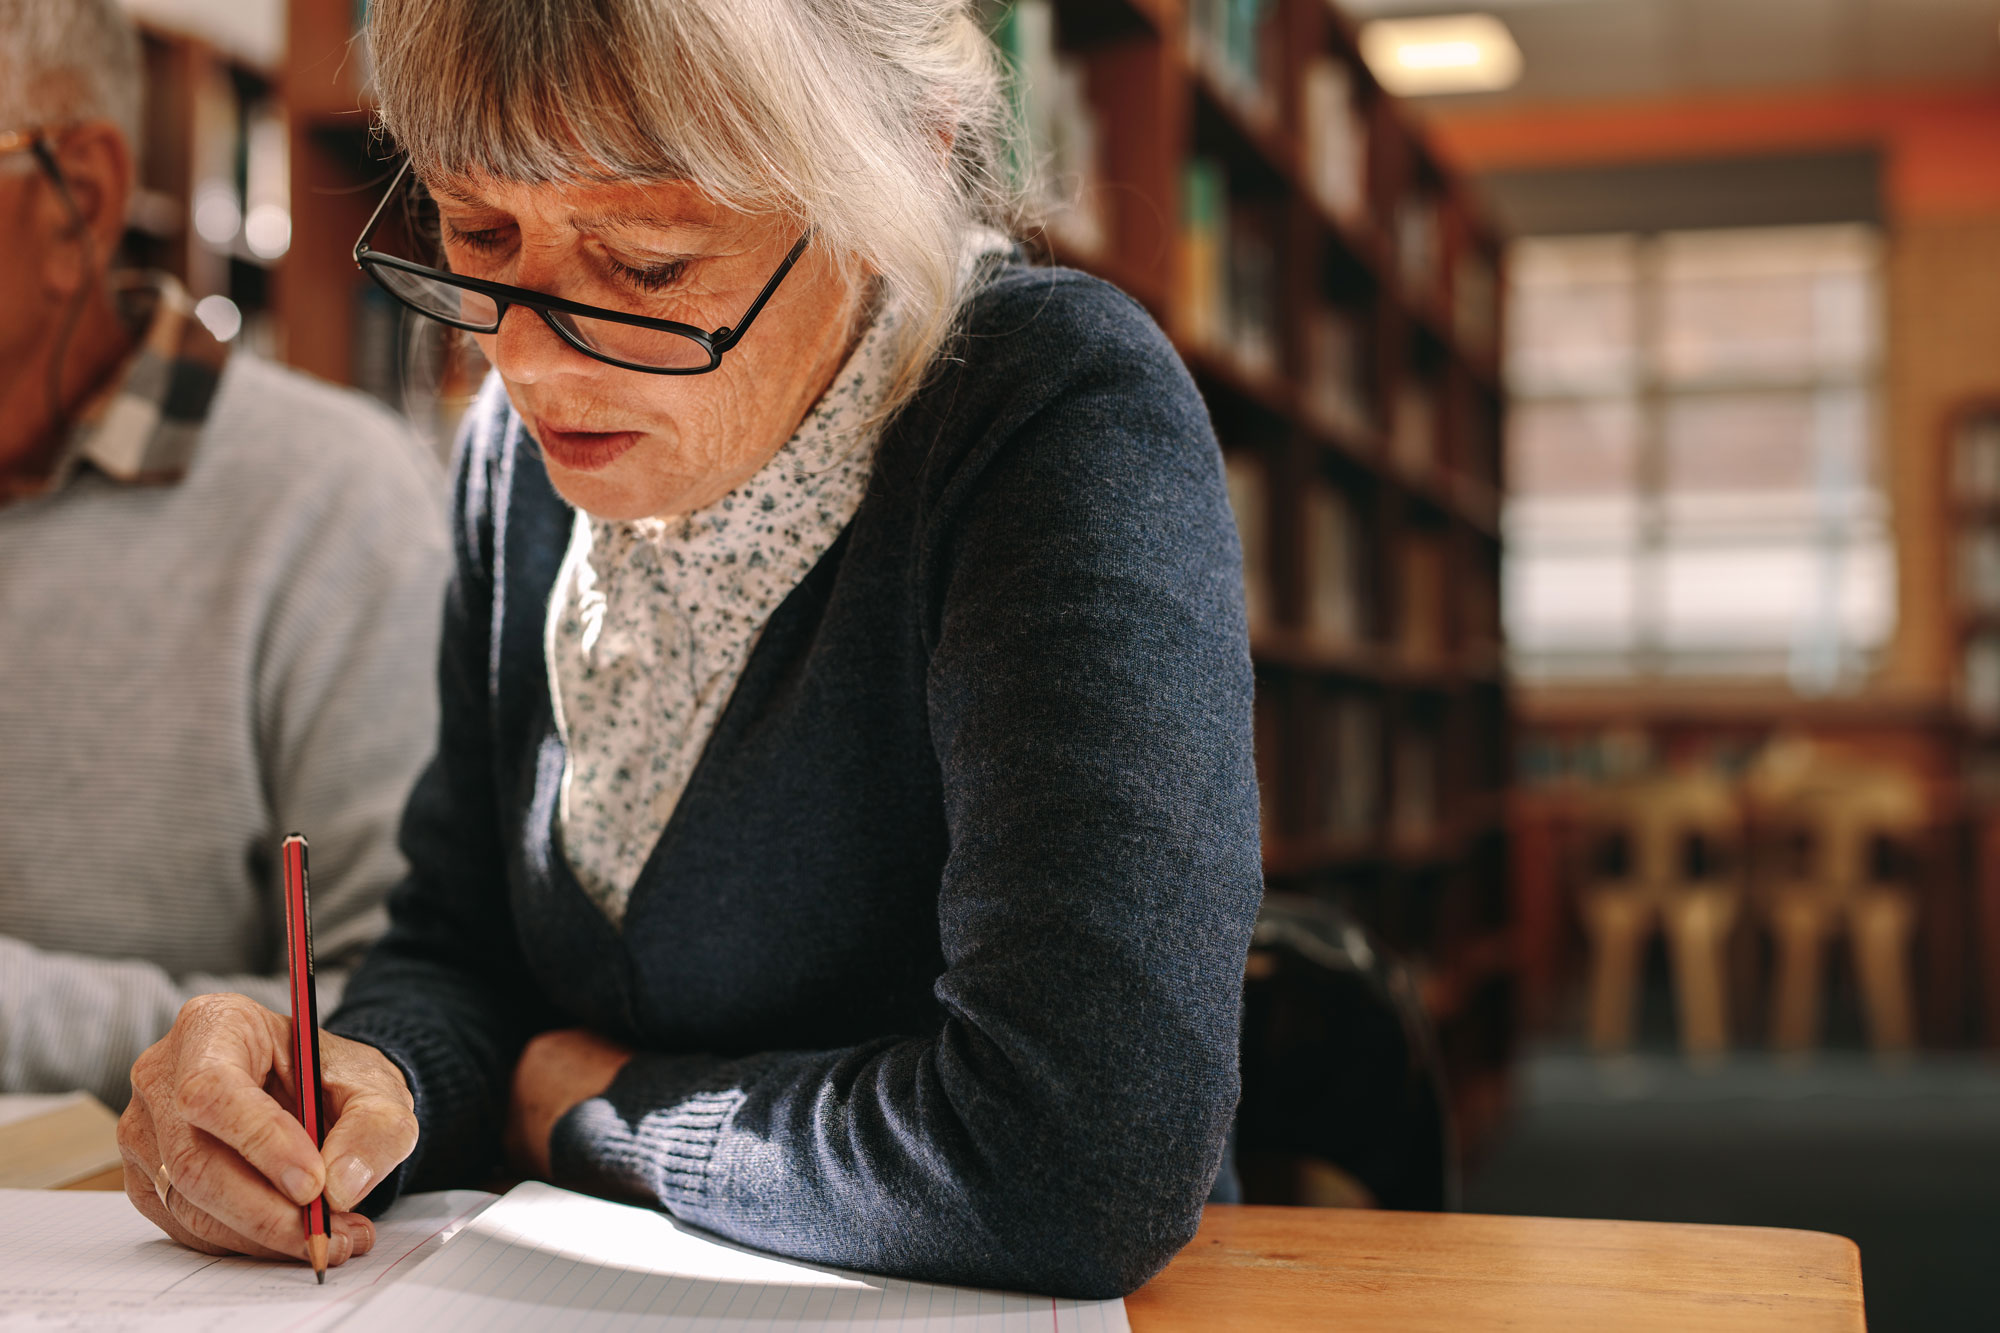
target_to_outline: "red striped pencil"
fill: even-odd
[[[287,948],[291,995],[294,1082],[297,1089],[297,1117],[317,1147],[324,1142],[323,1094],[307,878],[307,842],[302,835],[294,833],[283,839],[282,852]],[[324,1283],[327,1264],[329,1226],[324,1194],[302,1206],[309,1258],[319,1283]]]

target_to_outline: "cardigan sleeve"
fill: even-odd
[[[840,1050],[768,1052],[740,1058],[641,1053],[602,1095],[567,1114],[551,1140],[557,1183],[652,1202],[729,1239],[811,1261],[925,1279],[1092,1297],[1126,1294],[1151,1276],[1194,1234],[1237,1100],[1241,975],[1261,886],[1251,734],[1252,677],[1241,599],[1241,559],[1206,413],[1185,373],[1151,322],[1110,294],[1044,310],[1035,336],[1084,351],[1056,391],[1011,420],[1002,405],[985,437],[935,484],[920,562],[930,645],[928,706],[951,846],[937,901],[946,968],[933,988],[943,1016],[936,1030]]]
[[[454,472],[454,571],[446,591],[438,664],[438,745],[404,808],[399,838],[410,873],[389,898],[390,928],[349,980],[340,1010],[324,1023],[327,1030],[377,1046],[400,1067],[413,1097],[420,1130],[416,1150],[371,1195],[364,1210],[376,1214],[405,1189],[489,1181],[498,1167],[512,1068],[526,1039],[553,1021],[523,979],[528,971],[504,904],[504,869],[494,785],[488,705],[492,620],[493,525],[489,507],[504,490],[497,477],[504,464],[505,399],[490,386],[465,417]]]

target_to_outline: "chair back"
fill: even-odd
[[[1437,1211],[1458,1206],[1458,1171],[1443,1070],[1430,1024],[1409,969],[1388,957],[1350,915],[1316,900],[1275,893],[1266,897],[1256,925],[1245,997],[1242,1094],[1237,1123],[1237,1150],[1248,1203],[1312,1202],[1297,1193],[1302,1167],[1326,1163],[1365,1188],[1368,1201],[1390,1209]]]
[[[1707,773],[1671,773],[1608,786],[1592,792],[1587,803],[1584,881],[1588,888],[1627,887],[1657,892],[1692,883],[1733,877],[1744,828],[1740,802],[1731,784]]]

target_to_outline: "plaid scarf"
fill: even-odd
[[[49,480],[48,491],[59,489],[82,463],[87,463],[113,480],[130,484],[169,484],[187,472],[229,351],[193,315],[192,303],[185,289],[170,275],[152,273],[134,278],[121,293],[121,299],[145,325],[135,350],[121,372],[78,411],[65,449]]]

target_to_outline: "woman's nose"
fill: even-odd
[[[562,339],[535,310],[515,304],[503,316],[498,330],[486,340],[492,345],[484,349],[488,359],[505,380],[517,383],[532,383],[563,374],[592,372],[597,363]]]

